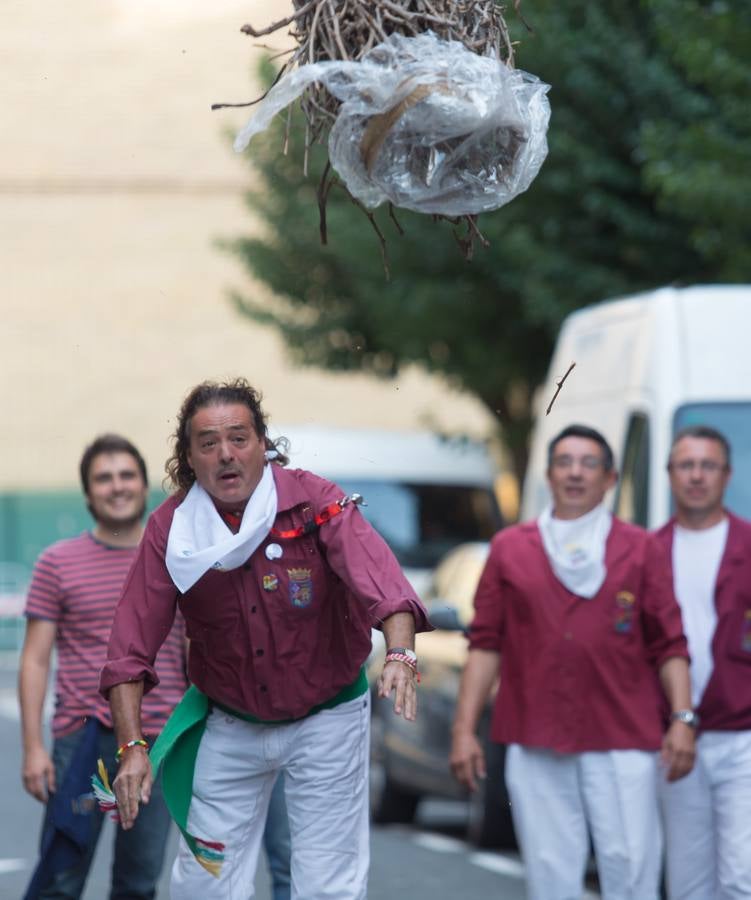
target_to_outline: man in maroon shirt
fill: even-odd
[[[731,474],[729,443],[720,432],[705,426],[692,426],[675,435],[668,466],[676,515],[656,534],[665,569],[672,574],[676,597],[680,605],[691,658],[692,699],[698,726],[696,765],[687,779],[662,785],[661,796],[666,826],[668,891],[671,900],[733,900],[751,895],[751,524],[724,509],[724,496]]]
[[[694,731],[680,719],[690,703],[687,655],[679,611],[666,577],[655,562],[647,532],[613,518],[602,503],[616,479],[611,448],[597,430],[575,425],[564,429],[548,446],[548,474],[553,503],[538,519],[497,533],[477,589],[468,660],[462,678],[454,725],[451,764],[455,776],[472,791],[485,773],[484,753],[474,731],[500,668],[500,683],[492,716],[491,738],[507,745],[506,776],[516,833],[525,863],[529,900],[566,900],[581,896],[591,836],[604,900],[657,900],[661,865],[660,829],[657,802],[658,750],[670,779],[680,778],[692,768]],[[663,736],[660,680],[675,718]]]
[[[164,758],[165,795],[184,837],[172,873],[172,899],[251,897],[265,813],[277,774],[283,772],[292,839],[292,897],[356,900],[366,897],[368,861],[367,771],[368,767],[369,697],[363,666],[369,652],[371,626],[382,627],[388,648],[378,694],[394,697],[394,711],[412,720],[416,713],[414,633],[429,628],[422,606],[384,542],[336,486],[306,471],[284,469],[285,455],[269,440],[259,395],[243,379],[223,384],[203,383],[190,392],[180,412],[168,471],[176,491],[151,517],[116,614],[100,690],[109,696],[121,749],[121,767],[114,784],[122,827],[130,830],[151,789],[152,769],[141,741],[140,706],[142,695],[156,685],[153,660],[179,605],[190,637],[189,674],[192,685],[155,748],[156,764]]]

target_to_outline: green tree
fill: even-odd
[[[326,159],[322,149],[311,153],[308,178],[303,175],[301,125],[293,129],[290,155],[280,153],[283,123],[251,144],[251,161],[260,175],[260,186],[248,194],[249,209],[263,222],[262,237],[241,238],[231,244],[253,274],[271,287],[279,299],[271,308],[237,296],[239,310],[279,329],[296,361],[336,370],[363,369],[388,377],[410,362],[440,373],[481,399],[500,421],[504,440],[520,477],[525,468],[532,394],[543,378],[559,322],[571,310],[599,299],[663,285],[751,279],[746,208],[751,200],[748,102],[751,52],[748,0],[706,3],[695,0],[598,0],[531,0],[523,7],[535,33],[518,32],[517,65],[549,82],[552,110],[548,158],[531,189],[504,208],[480,218],[480,228],[491,244],[466,262],[456,246],[451,224],[398,211],[403,237],[383,209],[374,217],[388,240],[391,279],[385,279],[378,241],[369,223],[342,189],[332,189],[328,202],[328,246],[319,243],[316,186]]]

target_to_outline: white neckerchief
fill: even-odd
[[[169,573],[178,590],[183,593],[191,587],[210,569],[230,570],[241,566],[266,538],[275,520],[277,509],[277,491],[270,465],[266,464],[261,478],[246,505],[238,532],[234,534],[218,512],[209,494],[195,481],[184,500],[175,510],[167,541],[166,564]]]
[[[593,510],[573,520],[563,520],[552,517],[552,506],[548,506],[537,519],[545,551],[556,576],[570,592],[586,598],[592,598],[600,589],[606,577],[605,556],[606,543],[612,524],[612,515],[600,503]]]

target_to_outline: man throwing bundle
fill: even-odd
[[[278,774],[283,771],[292,840],[292,897],[359,900],[367,895],[368,826],[369,696],[363,666],[369,652],[371,625],[383,628],[388,652],[379,684],[380,696],[394,695],[394,711],[412,720],[416,715],[414,633],[429,628],[424,610],[384,542],[336,486],[308,472],[283,468],[287,458],[269,441],[259,395],[243,379],[223,384],[203,383],[190,392],[181,409],[168,471],[176,491],[149,519],[141,547],[118,607],[100,687],[111,703],[122,760],[114,787],[123,828],[130,829],[151,789],[152,770],[141,740],[140,698],[157,683],[152,662],[179,606],[190,638],[189,675],[193,686],[167,725],[153,754],[156,766],[162,758],[165,799],[184,836],[172,875],[172,900],[251,897],[269,797]]]

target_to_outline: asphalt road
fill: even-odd
[[[520,900],[524,897],[522,864],[515,855],[479,852],[465,843],[461,836],[466,814],[463,804],[427,802],[422,805],[416,826],[374,827],[372,831],[369,900],[391,900],[408,895],[413,900],[441,900],[445,898],[502,897],[506,900]],[[0,819],[0,900],[20,900],[36,861],[36,850],[42,811],[41,806],[24,792],[20,780],[20,747],[18,713],[15,691],[16,673],[13,658],[0,655],[0,760],[0,795],[2,799]],[[108,877],[111,855],[110,848],[114,825],[109,821],[106,826],[83,900],[106,900],[108,893]],[[270,900],[269,881],[264,861],[259,871],[256,883],[256,900]],[[174,833],[157,900],[168,900],[169,864],[177,842]]]

